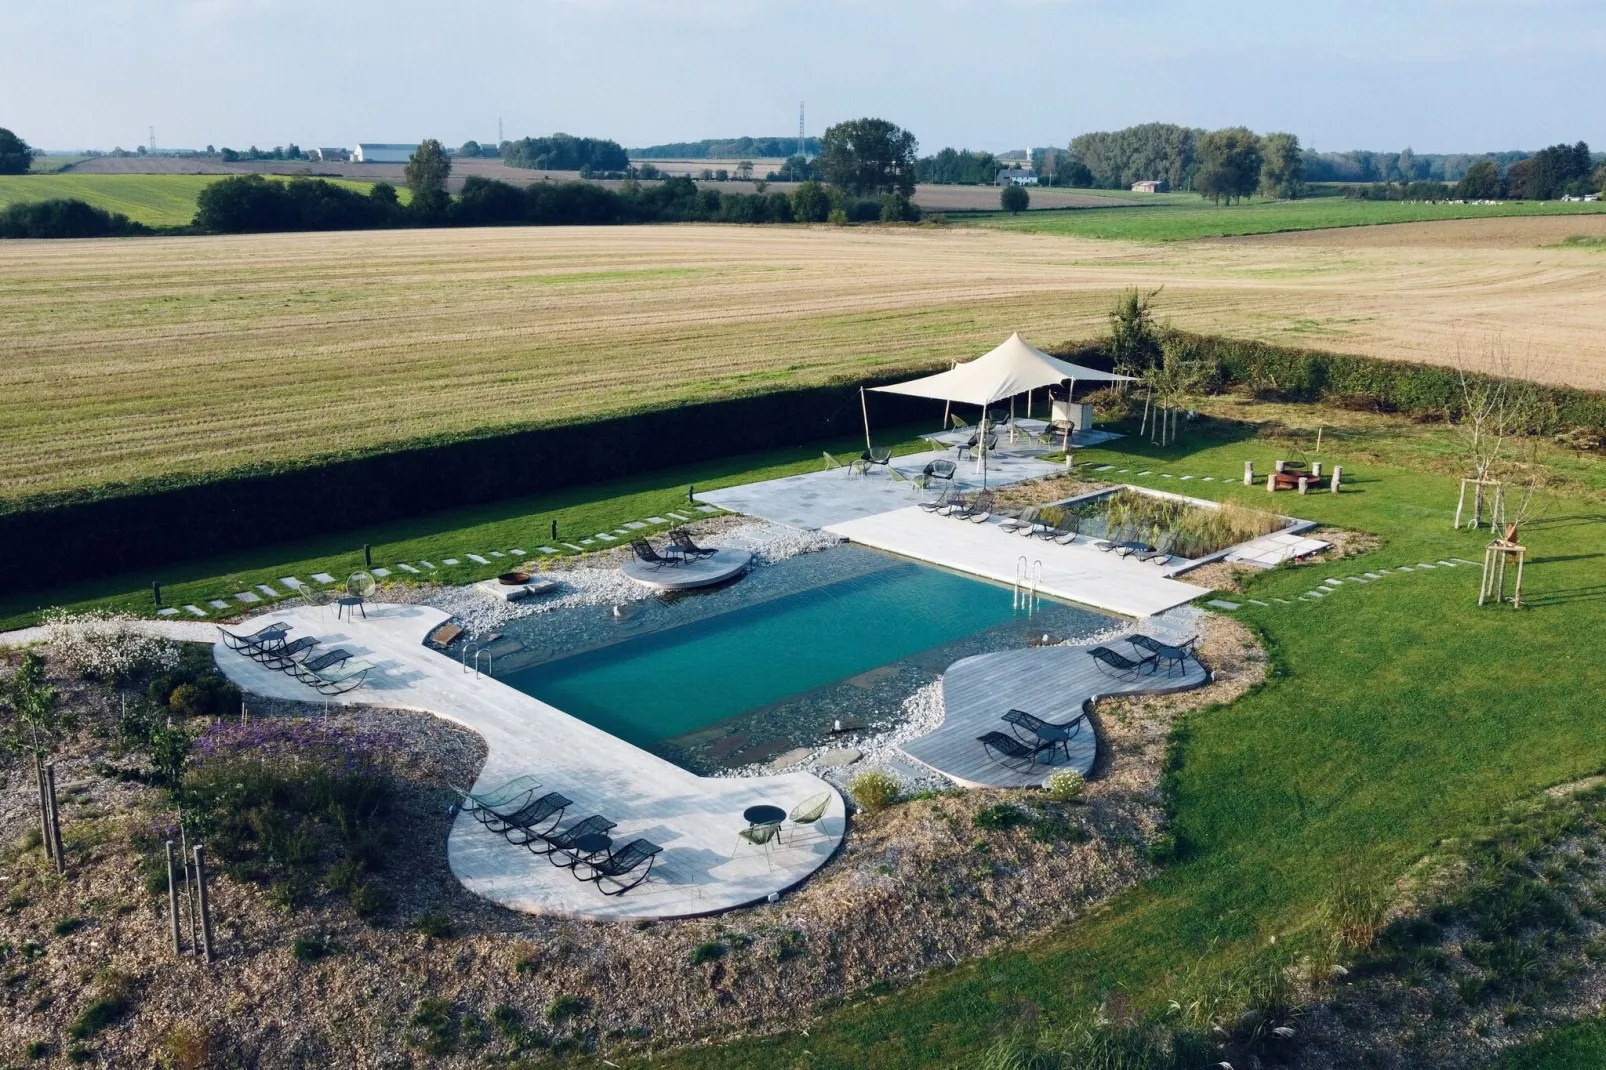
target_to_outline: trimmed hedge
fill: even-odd
[[[862,426],[857,384],[783,390],[571,424],[418,444],[276,470],[235,473],[179,484],[110,488],[98,497],[22,503],[0,514],[0,589],[21,591],[341,531],[730,456],[796,446],[852,433]],[[935,402],[879,394],[872,415],[880,426],[939,420]]]

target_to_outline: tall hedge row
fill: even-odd
[[[119,488],[96,498],[0,506],[0,590],[20,591],[359,528],[375,524],[747,453],[789,447],[852,433],[862,425],[857,384],[786,390],[656,410],[569,425],[523,429],[481,437],[440,440],[281,469],[229,475],[182,484]],[[940,404],[892,395],[877,395],[870,416],[881,427],[927,419],[935,429],[941,418]]]

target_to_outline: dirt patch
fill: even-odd
[[[1312,231],[1249,236],[1221,240],[1236,245],[1248,244],[1318,248],[1384,249],[1410,247],[1437,249],[1518,249],[1557,245],[1573,235],[1606,236],[1606,214],[1568,215],[1452,220],[1336,228]]]
[[[1104,482],[1085,480],[1073,474],[1066,474],[1012,484],[995,490],[995,499],[999,510],[1014,510],[1033,505],[1045,505],[1107,488],[1112,485]]]

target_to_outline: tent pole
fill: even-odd
[[[861,410],[863,415],[866,446],[867,451],[871,449],[871,442],[867,411],[867,405],[864,388],[861,386],[860,392],[861,396]]]
[[[1010,399],[1010,442],[1013,446],[1015,442],[1015,398],[1013,394]]]

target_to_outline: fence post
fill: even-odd
[[[371,545],[369,544],[364,544],[363,549],[365,564],[365,568],[372,568]]]
[[[1252,487],[1255,483],[1254,466],[1252,461],[1246,461],[1244,464],[1244,470],[1243,485]]]
[[[1331,479],[1331,489],[1332,493],[1338,493],[1340,489],[1342,470],[1342,466],[1334,466],[1333,473]]]
[[[45,764],[49,807],[50,831],[56,866],[58,874],[65,874],[64,854],[61,841],[55,785],[54,762]]]
[[[1303,475],[1298,478],[1298,495],[1307,495],[1310,480],[1309,477]]]
[[[153,581],[152,586],[154,603],[159,609],[162,605],[161,586],[160,582]]]
[[[204,859],[203,855],[204,847],[198,844],[193,848],[197,893],[201,923],[201,949],[206,962],[210,963],[214,961],[211,924]]]
[[[1276,486],[1276,473],[1268,473],[1266,483],[1266,489],[1268,493],[1275,492]]]
[[[164,842],[168,884],[170,924],[174,951],[177,956],[183,954],[180,926],[177,879],[174,861],[174,843],[169,839]]]

